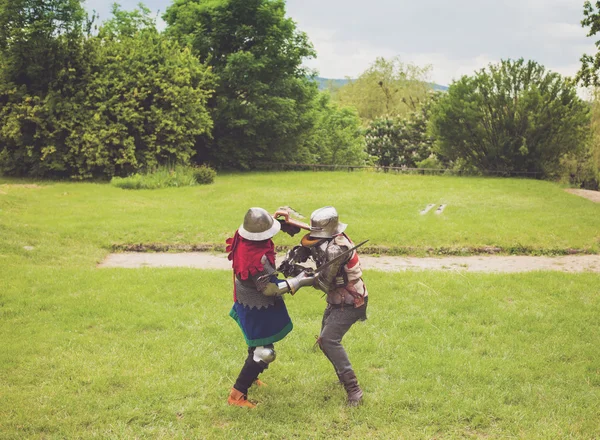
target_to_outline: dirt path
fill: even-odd
[[[572,194],[574,194],[588,199],[594,202],[599,203],[600,203],[600,191],[596,191],[580,189],[567,189],[566,191]]]
[[[427,258],[397,257],[376,257],[364,256],[360,258],[365,269],[394,272],[410,270],[429,270],[510,273],[546,270],[568,272],[593,272],[600,273],[600,255],[585,255],[583,256],[546,257],[516,256],[483,256],[461,257]],[[231,264],[227,259],[225,254],[195,253],[120,253],[110,255],[98,266],[102,268],[181,267],[204,269],[212,269],[231,270]]]

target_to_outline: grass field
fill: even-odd
[[[354,410],[344,407],[344,391],[335,384],[333,370],[320,352],[312,350],[324,302],[309,288],[287,302],[296,327],[289,337],[277,345],[278,359],[262,377],[269,387],[249,393],[261,403],[255,413],[228,407],[224,401],[245,357],[245,347],[236,324],[226,316],[231,304],[230,273],[186,270],[111,270],[25,269],[17,277],[1,269],[2,278],[10,280],[2,295],[0,330],[4,347],[0,353],[0,438],[353,438],[597,438],[600,434],[600,357],[597,350],[600,339],[600,277],[593,275],[535,274],[512,276],[469,276],[437,273],[389,275],[373,272],[366,275],[371,295],[367,322],[356,325],[346,338],[347,347],[366,394],[365,405]]]
[[[370,291],[369,320],[353,327],[345,342],[366,395],[365,405],[353,410],[344,406],[344,391],[335,384],[333,371],[321,353],[312,349],[325,302],[315,290],[305,289],[287,302],[296,329],[278,345],[278,359],[262,377],[269,387],[250,392],[261,405],[253,412],[226,406],[225,399],[246,354],[239,328],[227,315],[231,302],[230,272],[171,269],[114,270],[94,268],[114,243],[220,243],[235,230],[248,206],[257,205],[273,210],[286,203],[306,214],[324,204],[335,203],[355,239],[370,238],[376,245],[426,247],[495,245],[533,247],[537,249],[586,248],[598,251],[600,232],[600,206],[565,193],[556,185],[537,181],[331,173],[313,175],[309,173],[220,175],[216,184],[208,187],[128,192],[100,184],[38,183],[42,188],[10,186],[24,181],[0,180],[0,207],[0,439],[127,438],[485,438],[600,438],[600,276],[592,274],[533,273],[520,275],[480,275],[438,272],[391,274],[367,272],[365,276]],[[444,216],[418,214],[427,203],[449,203]]]
[[[488,246],[545,251],[549,250],[582,249],[600,252],[600,204],[566,193],[558,186],[548,182],[528,180],[383,175],[371,173],[296,173],[220,175],[214,185],[151,191],[126,191],[103,184],[61,183],[43,185],[39,188],[0,187],[5,194],[0,194],[0,255],[11,255],[8,262],[87,266],[99,260],[113,244],[136,243],[163,243],[180,244],[201,243],[222,244],[239,225],[247,208],[259,205],[271,211],[288,204],[308,216],[315,209],[328,204],[336,205],[343,221],[350,224],[348,232],[356,240],[370,239],[370,245],[413,249],[416,254],[429,248],[455,248]],[[422,217],[419,212],[429,203],[449,204],[442,216],[430,213]],[[277,243],[292,244],[297,240],[280,236]],[[23,246],[35,246],[36,252],[26,252]]]

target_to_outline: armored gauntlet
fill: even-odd
[[[295,277],[282,280],[278,279],[275,277],[266,285],[262,291],[263,294],[267,296],[280,296],[289,292],[293,295],[302,287],[313,285],[315,277],[309,273],[303,272]]]
[[[307,286],[312,286],[315,281],[315,276],[304,271],[297,276],[292,278],[288,278],[286,281],[290,288],[291,295],[293,295],[301,288]]]

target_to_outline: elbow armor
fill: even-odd
[[[309,275],[305,272],[301,272],[298,276],[285,280],[289,286],[292,295],[296,293],[300,288],[313,285],[315,281],[315,275]]]

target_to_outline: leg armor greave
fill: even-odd
[[[256,363],[261,361],[267,364],[269,364],[276,359],[276,353],[273,347],[257,346],[254,351],[253,358]]]

